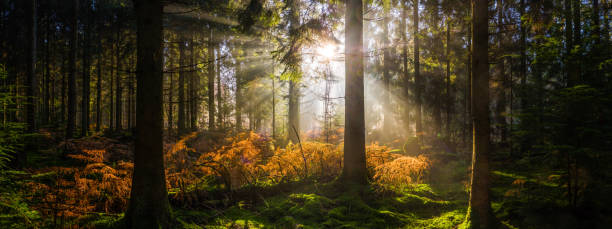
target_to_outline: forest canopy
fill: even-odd
[[[612,223],[610,211],[612,168],[612,41],[609,0],[379,0],[375,1],[257,0],[0,0],[0,228],[608,228]]]

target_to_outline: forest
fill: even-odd
[[[109,0],[0,0],[0,228],[473,228],[551,228],[610,228],[612,224],[612,66],[611,2],[607,0]]]

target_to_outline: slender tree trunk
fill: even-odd
[[[505,59],[503,51],[504,50],[503,43],[503,38],[504,34],[503,29],[503,0],[497,0],[497,14],[498,12],[497,20],[498,30],[497,39],[498,51],[497,66],[499,75],[498,80],[501,82],[498,91],[498,98],[496,110],[497,125],[499,126],[500,143],[505,145],[507,136],[506,109],[506,95],[507,81],[505,71],[504,59]]]
[[[99,50],[97,64],[97,72],[96,93],[96,130],[98,133],[101,129],[101,121],[102,92],[102,60],[104,59],[101,40],[99,46]]]
[[[83,60],[82,66],[83,70],[82,75],[82,96],[81,119],[81,136],[88,136],[90,106],[90,60],[91,62],[90,53],[90,39],[91,33],[89,17],[85,16],[83,21],[85,28],[84,27],[83,44]],[[85,1],[86,7],[85,13],[91,13],[91,7],[89,1]]]
[[[287,129],[288,139],[292,142],[297,144],[299,136],[300,130],[300,89],[301,85],[299,80],[294,79],[289,82],[288,109],[288,122]],[[296,30],[300,25],[300,8],[297,0],[292,0],[290,5],[291,9],[289,17],[290,26],[291,30]],[[298,71],[301,75],[301,70],[299,69],[295,71]],[[295,64],[299,66],[299,63]],[[300,55],[299,53],[295,55]],[[300,52],[295,50],[293,51]]]
[[[171,134],[174,127],[174,73],[170,72],[169,80],[170,82],[170,87],[168,90],[168,130]],[[170,68],[171,70],[174,65],[172,65],[172,59],[170,59]]]
[[[36,65],[37,33],[37,23],[36,0],[26,0],[23,4],[25,8],[24,11],[26,15],[26,21],[27,25],[26,33],[27,37],[26,44],[26,80],[25,84],[26,88],[26,105],[25,109],[26,117],[26,133],[34,133],[36,129],[35,108],[36,110],[35,92],[37,88],[36,69]],[[37,144],[32,137],[29,137],[26,144],[25,150],[17,154],[17,164],[21,167],[26,166],[27,160],[27,152],[31,150],[35,149],[35,144]]]
[[[207,50],[208,54],[208,64],[207,62],[208,70],[208,99],[209,119],[208,126],[209,130],[215,129],[215,79],[216,75],[215,70],[215,56],[214,54],[215,44],[213,40],[213,32],[211,27],[211,31],[209,33],[208,42],[208,46]]]
[[[185,105],[185,74],[184,69],[186,64],[186,60],[185,47],[186,42],[182,39],[179,45],[179,70],[178,93],[178,121],[177,125],[178,129],[178,135],[184,134],[186,130],[185,121],[186,108]]]
[[[66,138],[73,138],[76,122],[76,81],[76,72],[77,44],[78,40],[77,39],[78,32],[77,31],[78,25],[77,23],[78,7],[79,0],[74,0],[72,12],[71,24],[70,41],[69,73],[68,80],[68,112],[66,134]]]
[[[451,91],[450,65],[450,39],[451,31],[450,33],[451,25],[450,19],[451,18],[447,17],[446,24],[447,25],[446,32],[446,55],[445,53],[446,61],[446,100],[446,104],[445,109],[446,107],[446,135],[445,137],[447,142],[451,141],[452,134],[451,123],[451,116],[453,101],[453,97]]]
[[[67,67],[67,62],[69,58],[69,53],[65,46],[64,48],[64,54],[62,60],[61,59],[62,65],[62,69],[61,88],[60,93],[61,91],[61,107],[60,112],[61,117],[60,120],[63,125],[66,120],[67,97],[67,95],[66,97],[67,85],[67,80],[69,72],[68,65]]]
[[[467,138],[472,136],[471,131],[465,131],[466,130],[471,130],[472,126],[471,109],[471,91],[472,81],[471,83],[472,68],[471,70],[472,64],[472,24],[471,22],[467,24],[468,29],[467,38],[467,53],[468,51],[467,60],[467,71],[465,89],[465,99],[464,103],[465,111],[464,117],[466,118],[466,125],[464,128],[465,134],[464,135],[464,145],[467,146]],[[472,12],[470,6],[469,13],[469,17],[472,18]]]
[[[571,68],[572,62],[573,37],[572,36],[573,32],[572,23],[572,12],[571,5],[573,0],[564,0],[564,8],[565,30],[565,40],[566,46],[564,62],[565,69],[564,71],[567,76],[566,81],[567,79],[567,85],[571,87],[575,84],[577,80],[574,76]]]
[[[527,66],[526,43],[526,35],[527,37],[526,26],[527,28],[525,21],[522,19],[525,15],[525,11],[526,7],[525,0],[520,0],[519,12],[521,16],[520,23],[520,57],[521,61],[520,66],[520,81],[522,94],[520,103],[522,112],[525,112],[528,106],[528,102],[527,97],[525,94],[527,81]]]
[[[217,117],[218,126],[222,129],[224,128],[223,107],[223,96],[221,80],[221,54],[219,45],[217,45],[216,48],[216,55],[218,59],[215,61],[216,69],[217,91],[217,110],[218,119]]]
[[[110,57],[111,55],[110,62],[110,67],[109,65],[110,71],[109,79],[110,83],[110,88],[108,96],[109,96],[109,104],[110,108],[109,117],[109,128],[111,131],[114,130],[115,123],[114,122],[114,114],[115,110],[114,97],[114,75],[115,69],[114,64],[116,61],[116,55],[113,55],[112,48],[112,46],[116,45],[116,42],[113,43],[115,44],[111,44],[111,50],[109,51]],[[118,45],[117,47],[114,48],[118,48]]]
[[[413,11],[413,28],[414,50],[414,65],[415,93],[416,115],[415,114],[416,130],[416,135],[418,144],[421,145],[423,144],[423,139],[422,116],[422,106],[421,89],[422,89],[420,73],[420,63],[419,56],[420,58],[419,34],[419,17],[418,12],[419,0],[414,0]]]
[[[346,83],[345,96],[345,133],[344,156],[344,165],[342,175],[343,181],[347,183],[365,184],[367,181],[367,177],[365,154],[365,128],[364,111],[363,48],[363,4],[361,0],[346,0],[345,31],[346,31],[345,40],[345,71],[346,75],[345,79]]]
[[[473,153],[472,160],[471,187],[468,211],[466,220],[472,228],[492,228],[494,224],[493,217],[490,205],[489,190],[489,138],[490,134],[489,109],[489,74],[488,51],[488,0],[472,0],[473,14],[473,59],[472,68],[474,71],[472,78],[473,85],[472,90],[472,111],[474,122]]]
[[[581,38],[581,0],[574,0],[572,8],[573,10],[573,34],[574,32],[573,39],[574,45],[582,45]],[[581,51],[578,51],[573,58],[574,62],[572,67],[573,71],[572,76],[572,80],[574,85],[579,84],[582,79],[581,72],[582,72],[581,65],[581,57],[582,59]]]
[[[123,97],[122,79],[121,76],[122,66],[121,62],[122,62],[120,54],[121,52],[121,38],[120,36],[121,30],[120,26],[121,20],[118,19],[118,23],[116,31],[116,54],[115,52],[116,58],[116,64],[115,87],[115,104],[116,108],[115,115],[115,130],[119,131],[123,129],[123,103],[122,105]]]
[[[53,105],[50,99],[51,96],[50,87],[52,84],[50,83],[51,79],[50,69],[51,67],[50,50],[51,52],[51,38],[53,37],[51,27],[52,19],[51,15],[52,15],[50,6],[48,6],[47,9],[48,10],[47,15],[46,31],[45,32],[46,36],[45,55],[45,77],[43,81],[44,85],[44,100],[43,107],[44,105],[43,112],[43,123],[48,124],[51,120],[50,115],[51,117],[51,106]]]
[[[406,23],[408,11],[407,6],[407,1],[402,1],[402,11],[401,15],[402,17],[400,26],[400,30],[402,41],[402,55],[403,71],[404,95],[405,99],[404,106],[404,127],[406,132],[406,136],[410,136],[411,132],[410,115],[411,106],[409,97],[410,97],[409,90],[410,92],[410,77],[408,71],[408,46],[407,33],[406,29],[407,23]]]
[[[237,56],[236,59],[235,79],[236,83],[235,94],[235,110],[236,130],[241,132],[242,128],[242,114],[241,109],[243,104],[242,103],[242,71],[241,67],[242,63],[245,59],[244,57]]]
[[[383,43],[383,83],[384,87],[383,96],[383,102],[382,100],[384,118],[383,123],[383,132],[386,133],[382,136],[390,136],[392,131],[391,114],[392,114],[390,100],[390,79],[391,77],[389,68],[391,67],[392,63],[390,52],[391,48],[389,44],[389,21],[390,1],[383,1],[383,37],[382,35]]]
[[[189,84],[190,96],[190,126],[192,131],[197,130],[198,126],[198,120],[197,118],[199,114],[199,92],[200,84],[198,72],[196,70],[195,62],[196,55],[194,45],[195,47],[195,43],[192,34],[192,38],[190,42],[190,51],[191,55],[190,62],[190,75],[189,73],[191,83]]]
[[[129,206],[125,216],[128,228],[169,228],[171,219],[170,206],[167,195],[164,165],[162,133],[163,135],[163,120],[162,109],[163,105],[162,52],[162,0],[135,0],[135,6],[137,22],[137,51],[138,55],[137,72],[138,83],[137,98],[137,119],[136,136],[134,148],[134,171]]]

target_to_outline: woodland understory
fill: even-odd
[[[0,228],[473,228],[536,228],[541,229],[610,228],[612,224],[612,42],[610,0],[342,0],[0,0]]]

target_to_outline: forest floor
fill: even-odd
[[[310,179],[300,179],[272,184],[263,183],[242,186],[230,191],[207,178],[196,184],[185,185],[183,180],[169,185],[169,196],[178,227],[187,228],[457,228],[464,221],[468,203],[468,161],[464,156],[441,153],[437,156],[447,161],[431,168],[424,182],[398,187],[374,184],[364,187],[343,187],[332,178],[316,180]],[[43,227],[84,227],[104,228],[116,226],[128,204],[129,188],[132,165],[126,161],[130,160],[131,137],[129,133],[107,136],[94,136],[65,143],[54,133],[42,132],[39,151],[29,156],[30,168],[20,172],[10,171],[0,176],[1,190],[0,200],[2,213],[0,225],[18,228]],[[504,156],[494,157],[491,192],[493,212],[505,228],[579,228],[586,225],[590,228],[599,228],[602,217],[578,213],[565,207],[563,196],[564,188],[559,183],[559,172],[547,170],[527,173],[516,167],[505,167]],[[173,152],[178,148],[212,148],[216,140],[200,135],[176,143],[166,138],[165,150]]]

